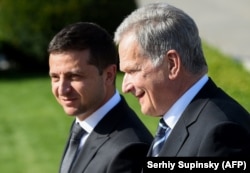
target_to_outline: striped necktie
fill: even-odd
[[[163,145],[165,141],[168,136],[170,129],[164,121],[163,118],[161,118],[159,123],[156,135],[154,140],[153,143],[152,151],[151,156],[154,157],[158,157],[158,156]]]

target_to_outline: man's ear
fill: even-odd
[[[105,79],[107,83],[113,84],[114,81],[116,77],[117,70],[117,66],[114,64],[113,64],[109,66],[105,69],[106,79]]]
[[[175,50],[170,50],[166,53],[166,57],[165,58],[167,59],[168,67],[169,75],[169,79],[171,80],[176,78],[180,72],[181,62],[178,52]]]

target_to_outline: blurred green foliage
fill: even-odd
[[[81,21],[95,22],[108,30],[112,34],[118,25],[126,15],[136,8],[136,4],[134,0],[125,0],[121,1],[113,0],[40,0],[0,0],[0,42],[2,41],[10,44],[18,50],[22,50],[22,52],[39,60],[44,60],[47,56],[47,46],[52,37],[61,29],[66,25],[74,22]]]

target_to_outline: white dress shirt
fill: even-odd
[[[85,120],[81,121],[77,118],[76,119],[76,123],[79,123],[80,125],[87,133],[82,137],[81,142],[79,147],[82,148],[89,135],[93,130],[95,127],[99,122],[112,108],[118,104],[121,99],[119,92],[116,89],[116,92],[111,99],[107,102],[101,107],[93,113],[87,118]]]
[[[206,75],[205,75],[198,81],[189,89],[177,100],[169,110],[169,111],[164,114],[163,118],[165,122],[170,128],[172,130],[181,116],[184,111],[188,105],[191,101],[197,94],[205,84],[208,80],[208,76]],[[170,132],[171,134],[171,131]]]

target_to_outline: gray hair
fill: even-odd
[[[195,23],[192,18],[188,16],[185,12],[177,8],[166,3],[152,3],[154,4],[149,4],[132,12],[120,25],[117,29],[115,33],[114,41],[118,45],[124,35],[130,32],[133,32],[142,50],[142,53],[149,58],[150,58],[155,65],[159,65],[163,60],[163,58],[168,51],[172,49],[176,50],[180,56],[183,66],[189,71],[194,74],[200,73],[207,69],[206,61],[203,54],[201,42],[198,29]]]

